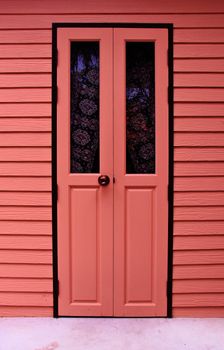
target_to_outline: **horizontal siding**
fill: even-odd
[[[174,239],[174,249],[178,251],[182,250],[186,251],[187,250],[209,250],[220,249],[222,250],[224,242],[224,237],[221,235],[216,235],[218,236],[213,235],[209,236],[209,235],[204,236],[200,236],[200,240],[199,241],[198,236],[185,236],[181,235],[183,236],[175,236]]]
[[[43,103],[52,101],[51,100],[51,89],[49,88],[40,88],[36,89],[34,88],[30,88],[24,89],[26,88],[13,89],[15,88],[7,89],[3,89],[3,87],[0,91],[1,92],[0,97],[0,102],[9,103],[14,102],[18,103],[22,102],[43,102]]]
[[[174,106],[174,116],[176,120],[178,116],[179,117],[193,117],[200,118],[198,117],[205,118],[205,123],[207,118],[208,117],[224,117],[223,108],[224,110],[224,103],[205,103],[207,102],[202,103],[198,102],[196,103],[192,103],[188,102],[188,103],[181,101],[183,102],[175,103]],[[207,130],[209,130],[208,128],[207,126]],[[190,77],[189,80],[190,82]]]
[[[2,73],[1,75],[0,73],[0,88],[18,88],[16,89],[23,88],[37,88],[35,87],[41,88],[46,87],[50,88],[51,86],[51,74],[45,73],[44,74],[40,73],[36,73],[34,74],[30,73],[12,74],[14,73],[6,74]],[[1,52],[1,46],[0,48],[0,54]]]
[[[40,118],[47,117],[51,117],[51,104],[49,103],[4,103],[0,104],[0,122],[2,118],[27,117],[31,118],[36,117]],[[0,127],[0,130],[2,130],[2,127]],[[18,82],[15,83],[18,84]]]
[[[1,30],[0,33],[0,44],[17,44],[19,43],[24,44],[28,44],[45,43],[50,44],[51,42],[51,30],[27,30],[21,29],[23,30]]]
[[[65,3],[55,2],[54,9],[48,0],[41,4],[35,0],[31,5],[24,0],[7,2],[3,0],[1,6],[0,29],[0,316],[52,316],[52,287],[51,166],[51,32],[52,22],[123,22],[174,23],[174,142],[175,146],[174,183],[174,300],[173,315],[178,316],[224,316],[224,258],[224,208],[224,152],[224,22],[223,5],[213,2],[202,5],[197,2],[184,2],[176,1],[172,3],[149,2],[141,15],[137,14],[142,11],[141,2],[130,1],[128,7],[125,1],[108,2],[106,7],[101,5],[100,9],[92,2],[83,3],[79,1]],[[121,12],[130,12],[126,16]]]
[[[20,6],[17,8],[18,0],[11,0],[9,4],[7,0],[2,0],[2,14],[33,14],[37,13],[42,14],[48,14],[53,12],[55,14],[69,14],[73,13],[81,14],[85,14],[88,8],[88,14],[94,14],[101,13],[105,14],[110,13],[138,13],[144,10],[144,13],[160,14],[175,13],[211,13],[223,12],[223,5],[219,2],[221,1],[205,2],[202,8],[201,2],[193,2],[187,3],[177,0],[162,2],[146,2],[143,0],[139,0],[136,4],[136,1],[130,0],[123,2],[119,0],[115,0],[111,3],[109,2],[105,4],[105,0],[98,0],[97,3],[90,0],[86,0],[85,3],[76,1],[75,3],[69,1],[64,3],[59,2],[55,2],[52,9],[52,1],[41,3],[39,3],[38,0],[34,0],[31,4],[24,0],[20,0]]]
[[[212,281],[212,285],[208,279],[204,279],[202,280],[194,280],[178,281],[174,281],[174,292],[178,294],[189,293],[213,293],[211,292],[218,293],[222,293],[223,291],[224,285],[224,281],[219,279],[215,280]]]
[[[30,293],[26,292],[26,293],[5,292],[0,292],[0,306],[15,306],[45,306],[49,307],[53,306],[52,294],[50,293]]]
[[[39,278],[43,279],[48,278],[46,279],[52,278],[52,268],[51,264],[48,264],[44,265],[38,263],[38,264],[11,263],[9,264],[4,263],[0,264],[0,278]]]
[[[46,207],[51,206],[51,192],[9,192],[5,191],[0,193],[0,206],[4,205],[13,206],[42,206]]]
[[[191,265],[185,264],[187,265],[174,265],[173,274],[174,281],[175,280],[183,280],[194,279],[198,280],[203,279],[211,279],[210,283],[212,283],[213,278],[214,279],[224,279],[224,271],[223,264],[213,264],[207,265],[200,264],[202,265],[194,264],[196,265]]]
[[[181,294],[175,294],[173,302],[173,306],[176,307],[210,307],[208,306],[217,307],[223,307],[224,305],[224,294],[222,293],[185,293]]]
[[[198,163],[192,162],[187,162],[187,163],[183,161],[177,162],[176,160],[174,167],[174,173],[176,177],[185,176],[189,176],[193,177],[198,176],[223,176],[224,174],[224,166],[223,162],[196,162]]]
[[[180,28],[182,29],[177,28],[179,29],[174,29],[174,43],[196,43],[200,44],[205,43],[223,43],[224,41],[224,28],[217,28],[219,29],[213,28]]]
[[[192,72],[206,72],[210,73],[215,72],[224,72],[224,59],[175,59],[174,62],[174,72],[185,72],[183,73]]]
[[[1,162],[0,171],[0,176],[23,176],[32,177],[44,176],[48,177],[51,176],[51,162],[36,162],[36,163],[32,161],[33,162]]]
[[[175,88],[174,91],[174,101],[179,102],[204,102],[202,101],[209,102],[222,102],[224,99],[224,88],[191,88],[185,88],[181,87],[183,88]]]
[[[0,313],[2,317],[48,317],[53,316],[53,312],[52,307],[43,307],[42,305],[40,306],[34,307],[22,306],[24,307],[18,306],[10,306],[6,305],[8,306],[0,306]]]
[[[174,113],[175,117],[174,126],[175,133],[174,138],[175,149],[174,154],[175,162],[174,171],[175,175],[174,214],[174,253],[173,312],[173,316],[224,317],[223,301],[224,282],[224,230],[223,213],[224,197],[223,176],[224,116],[223,100],[224,74],[224,63],[223,28],[207,28],[206,23],[203,28],[179,28],[174,31],[174,73]]]
[[[1,234],[6,235],[52,235],[52,227],[51,222],[45,221],[29,221],[25,219],[27,218],[23,218],[23,220],[17,221],[11,221],[3,220],[5,221],[0,221],[0,230]]]
[[[24,220],[25,217],[27,221],[28,220],[33,220],[50,221],[52,216],[51,214],[52,212],[51,207],[41,207],[21,206],[0,206],[0,220]]]
[[[187,146],[190,147],[195,147],[200,146],[204,147],[211,146],[222,147],[224,146],[224,142],[223,133],[215,132],[214,133],[210,132],[198,132],[200,133],[194,132],[195,133],[188,132],[182,133],[184,132],[175,132],[174,137],[174,146],[179,147]]]
[[[51,37],[51,30],[16,30],[0,30],[0,233],[0,316],[51,316],[53,303],[52,263],[51,190]]]
[[[174,86],[175,88],[180,87],[186,88],[187,87],[199,87],[204,88],[211,87],[215,88],[220,87],[224,87],[224,76],[222,72],[208,73],[188,73],[185,72],[181,73],[175,73],[174,76]],[[196,51],[197,49],[197,44],[195,49]],[[213,48],[210,49],[213,50]],[[224,58],[224,53],[223,56]]]
[[[43,72],[47,73],[51,72],[51,60],[47,59],[15,59],[11,60],[7,59],[1,59],[0,62],[0,73],[39,73],[39,72],[43,73]]]
[[[223,250],[218,248],[221,244],[219,243],[223,241],[221,238],[220,242],[216,239],[216,245],[207,246],[206,250],[204,246],[202,248],[200,243],[200,246],[198,249],[194,245],[193,249],[187,250],[189,248],[184,249],[182,244],[182,249],[175,252],[174,263],[176,265],[190,265],[201,264],[205,265],[216,264],[224,264],[224,257]],[[218,280],[217,285],[220,281],[220,287],[224,285],[224,280]],[[177,281],[178,285],[182,286],[182,281]],[[186,282],[183,286],[183,290],[187,291],[185,287]],[[204,280],[199,280],[198,284]],[[207,287],[209,287],[209,284],[207,280]],[[212,292],[209,288],[208,292]],[[189,244],[189,237],[187,241]],[[197,238],[194,235],[193,238]],[[199,241],[201,241],[197,240],[197,245]],[[197,284],[195,284],[195,288],[196,288]],[[198,291],[195,289],[194,292]],[[213,286],[211,284],[210,288]],[[204,237],[202,241],[203,243]]]
[[[220,117],[221,118],[212,117],[208,117],[204,118],[200,116],[201,117],[189,117],[175,118],[174,125],[174,131],[177,132],[177,131],[182,132],[214,132],[212,131],[219,132],[224,132],[224,118]],[[224,108],[224,103],[223,106]]]
[[[210,221],[204,220],[206,221],[175,221],[174,224],[174,236],[179,235],[177,236],[183,235],[192,236],[219,235],[223,235],[224,229],[224,220],[222,221]],[[200,242],[200,237],[199,240]]]
[[[30,146],[34,147],[34,146],[38,147],[51,146],[51,133],[49,132],[29,132],[31,133],[25,132],[21,132],[11,133],[3,132],[1,133],[0,134],[0,146],[5,147],[9,146],[16,147],[21,147]]]
[[[24,176],[19,177],[15,176],[11,177],[7,177],[4,176],[0,177],[0,191],[32,191],[36,192],[43,191],[51,191],[51,178],[49,177],[39,177],[41,176],[35,177],[22,177]]]
[[[36,250],[39,248],[31,249],[24,249],[20,247],[13,249],[13,253],[12,251],[12,247],[9,248],[0,250],[0,263],[15,264],[22,264],[20,263],[29,264],[39,264],[44,265],[53,263],[52,262],[52,253],[51,249],[47,250],[46,249],[42,250]],[[34,236],[29,235],[31,236],[29,238]],[[9,240],[10,243],[10,237],[8,240]]]
[[[2,147],[0,150],[0,159],[4,161],[50,161],[51,159],[51,149],[48,147],[21,147],[17,148],[13,147]]]
[[[3,132],[51,132],[51,119],[49,118],[23,118],[18,117],[16,118],[0,118],[0,131]]]
[[[27,279],[23,279],[21,280],[16,278],[14,279],[9,279],[1,278],[0,281],[0,292],[7,292],[13,290],[15,291],[13,292],[34,292],[47,293],[51,293],[52,291],[52,279],[31,279],[33,278]]]
[[[175,44],[174,49],[174,58],[223,58],[224,56],[224,44],[214,44],[214,42],[211,44]]]
[[[175,117],[174,124],[174,158],[175,162],[174,169],[175,178],[174,183],[174,232],[173,311],[173,316],[224,317],[224,273],[224,215],[224,177],[224,104],[224,49],[224,28],[207,28],[205,23],[203,28],[177,28],[174,32],[174,113]]]
[[[169,6],[169,13],[162,14],[161,7],[159,13],[152,13],[151,8],[148,14],[145,10],[141,15],[130,13],[125,16],[117,11],[118,6],[114,6],[111,14],[97,14],[96,12],[85,14],[81,13],[77,9],[72,11],[70,10],[68,14],[62,13],[42,16],[35,14],[35,10],[27,16],[21,12],[19,16],[15,14],[0,15],[0,29],[24,29],[24,22],[27,29],[51,29],[53,22],[95,22],[104,22],[106,17],[107,22],[133,22],[142,20],[143,22],[162,23],[174,23],[176,28],[223,28],[224,18],[224,13],[210,13],[206,14],[201,11],[199,16],[198,13],[180,13],[180,10],[175,13],[170,13],[170,10],[174,11],[174,6]],[[113,14],[116,10],[116,16]],[[127,7],[125,10],[127,14]],[[120,5],[123,2],[119,2]],[[63,11],[64,13],[64,5],[63,7]],[[188,12],[190,7],[188,6]]]
[[[1,249],[6,250],[14,249],[19,250],[19,249],[24,250],[51,250],[52,246],[52,240],[50,236],[25,236],[21,235],[17,236],[9,235],[11,236],[5,235],[6,236],[2,235],[0,237],[0,245]]]
[[[224,200],[224,192],[178,192],[174,194],[174,202],[175,206],[181,206],[179,207],[186,206],[217,206],[221,205],[222,207]]]
[[[223,218],[224,206],[214,207],[209,206],[203,207],[199,205],[195,207],[186,207],[188,206],[182,207],[175,207],[174,210],[174,220],[179,221],[188,221],[195,220],[199,221],[210,220],[214,221],[217,220],[223,220]]]
[[[214,180],[214,176],[210,177],[206,175],[207,176],[202,176],[192,177],[194,176],[186,177],[177,177],[177,175],[174,179],[174,190],[177,191],[191,191],[189,192],[198,191],[224,191],[224,177],[222,176],[216,176]],[[1,178],[0,181],[1,183]]]
[[[38,44],[34,43],[36,44],[4,44],[0,45],[0,58],[10,58],[8,59],[17,58],[51,58],[51,44]]]
[[[175,148],[174,153],[174,160],[177,161],[224,161],[224,148],[222,147],[218,148],[214,147],[196,147],[198,148],[190,147],[178,147],[180,148]]]
[[[224,317],[224,307],[219,307],[221,306],[216,307],[212,307],[210,306],[208,307],[193,307],[195,308],[187,307],[183,307],[173,308],[173,316],[176,317],[192,317],[192,315],[197,315],[194,317],[216,317],[214,318],[220,317]]]

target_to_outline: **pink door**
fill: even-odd
[[[59,28],[58,33],[58,63],[57,78],[58,84],[57,137],[58,219],[58,264],[59,286],[59,315],[101,316],[166,316],[166,302],[168,215],[167,186],[168,182],[168,76],[167,57],[168,41],[166,29],[114,28],[79,28]]]

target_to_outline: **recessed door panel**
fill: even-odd
[[[125,221],[125,256],[126,274],[125,289],[126,295],[125,300],[125,304],[141,302],[152,302],[152,274],[153,252],[153,232],[155,228],[154,217],[153,212],[155,195],[153,189],[129,188],[127,186],[125,196],[125,206],[126,210]]]
[[[60,28],[58,34],[58,67],[57,71],[58,91],[57,116],[57,167],[58,189],[58,264],[59,286],[59,316],[166,316],[167,308],[166,286],[167,277],[168,203],[167,197],[168,179],[168,71],[167,60],[168,38],[166,29],[132,28]]]
[[[98,298],[97,291],[99,287],[99,275],[98,266],[99,262],[98,227],[99,227],[98,188],[71,188],[70,201],[70,207],[72,208],[71,223],[71,266],[72,286],[71,290],[72,298],[72,302],[82,303],[83,302],[97,302]]]

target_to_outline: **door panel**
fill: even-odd
[[[113,129],[112,102],[112,29],[82,28],[60,29],[58,35],[58,89],[57,128],[58,132],[57,143],[58,160],[57,164],[58,188],[58,252],[59,296],[59,315],[112,315],[113,309],[113,181],[106,187],[98,185],[98,178],[101,173],[113,178],[113,143],[111,130]],[[95,100],[96,81],[97,77],[94,65],[96,59],[93,52],[88,52],[88,42],[99,42],[99,108]],[[89,165],[97,150],[97,144],[92,147],[93,137],[97,138],[96,118],[97,110],[99,114],[99,158],[100,173],[90,173],[97,168]],[[79,162],[79,154],[85,162]],[[90,61],[93,67],[86,68]],[[73,77],[74,71],[77,76]]]
[[[98,217],[98,188],[71,188],[70,207],[72,208],[71,225],[71,231],[72,235],[71,242],[71,271],[72,279],[71,294],[73,302],[87,301],[94,301],[98,300],[97,291],[98,269],[99,248],[97,241],[97,227],[99,226]]]
[[[154,220],[153,216],[154,198],[153,190],[149,189],[130,188],[126,187],[125,190],[125,201],[124,205],[126,209],[125,221],[126,233],[125,242],[126,280],[124,283],[126,292],[125,299],[125,303],[130,303],[142,301],[147,302],[151,302],[152,298],[152,255]],[[141,206],[143,202],[145,206]]]
[[[114,29],[114,161],[114,175],[116,180],[114,190],[114,316],[166,316],[166,311],[167,247],[168,207],[167,197],[168,173],[168,83],[167,50],[167,31],[160,29]],[[145,131],[147,125],[154,125],[149,120],[144,122],[144,117],[141,105],[145,100],[141,97],[140,104],[129,107],[129,102],[126,97],[127,89],[132,86],[132,95],[137,96],[139,90],[144,88],[146,96],[152,102],[145,86],[138,87],[136,83],[126,86],[130,79],[126,75],[129,71],[126,66],[126,53],[128,57],[128,42],[154,42],[155,52],[155,158],[148,156],[148,162],[155,162],[155,168],[152,164],[148,171],[142,161],[135,173],[126,172],[126,137],[132,137],[134,146],[139,143],[139,155],[141,151],[140,147],[144,147]],[[136,124],[135,117],[139,123],[142,118],[142,123],[137,124],[137,136],[133,136],[134,129],[129,126]],[[153,151],[150,141],[146,139],[147,147]],[[130,70],[130,74],[137,74],[136,70]],[[142,74],[148,74],[144,69]],[[149,108],[146,113],[151,113]],[[125,131],[129,127],[130,131]]]

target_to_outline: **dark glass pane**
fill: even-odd
[[[77,42],[71,42],[71,173],[99,173],[99,42]]]
[[[126,173],[155,173],[155,99],[154,56],[154,43],[150,42],[127,42],[126,45],[126,125]]]

